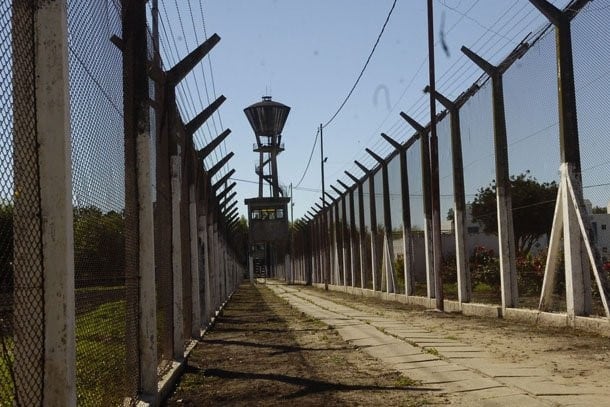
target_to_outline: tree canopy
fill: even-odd
[[[517,251],[526,255],[539,238],[550,233],[558,187],[556,182],[540,182],[527,171],[517,176],[511,176],[511,189],[514,231]],[[485,233],[498,234],[497,224],[496,183],[492,181],[488,186],[480,188],[471,205],[471,212],[473,220],[481,225]]]

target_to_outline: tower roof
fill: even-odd
[[[281,134],[291,108],[279,102],[272,101],[270,96],[264,96],[262,101],[254,104],[244,109],[244,112],[257,137],[266,136],[273,136]]]

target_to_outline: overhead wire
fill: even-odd
[[[169,57],[170,65],[174,65],[181,59],[178,54],[180,48],[177,41],[172,26],[169,22],[169,13],[164,0],[160,1],[163,13],[160,17],[160,24],[164,36],[159,39],[165,43],[163,47],[165,55]],[[185,90],[186,84],[182,83],[177,86],[176,91],[177,99],[179,100],[178,107],[186,117],[193,117],[201,109],[197,109],[192,93]],[[206,121],[205,126],[197,130],[195,134],[195,138],[200,140],[200,143],[204,145],[212,141],[215,136],[212,132],[209,122]],[[178,4],[174,1],[181,31],[183,35],[186,51],[189,52],[189,46],[184,26]],[[220,160],[223,155],[221,150],[220,158],[218,149],[214,149],[213,155],[206,159],[208,168]],[[203,99],[199,91],[196,75],[193,78],[196,84],[197,91],[199,94],[199,104],[203,109]],[[224,166],[215,177],[221,177],[228,171]],[[207,138],[205,131],[207,128]]]
[[[207,57],[209,67],[211,83],[212,83],[212,89],[213,95],[216,100],[217,96],[216,89],[213,71],[211,53]],[[205,40],[209,39],[208,38],[205,17],[203,9],[203,0],[198,1],[200,14],[201,15],[202,25]],[[218,109],[217,114],[221,129],[224,128],[222,121],[222,118],[219,110]],[[223,140],[223,145],[225,144]]]
[[[209,105],[211,102],[208,89],[208,86],[204,70],[203,69],[203,62],[197,65],[200,69],[203,80],[207,103]],[[187,1],[191,22],[193,26],[193,30],[196,42],[196,44],[199,44],[199,37],[195,28],[195,23],[190,0]],[[219,131],[213,114],[210,118],[215,132],[217,135]],[[196,81],[196,75],[195,79],[197,90],[198,95],[199,93],[200,102],[202,98],[200,94],[199,87]],[[177,0],[175,0],[177,8]]]
[[[406,111],[411,112],[412,116],[419,118],[428,104],[426,95],[422,93],[422,94]],[[439,77],[439,81],[441,81],[455,70],[452,69],[461,61],[457,60]],[[496,24],[514,7],[516,3],[513,3],[506,11],[497,18],[494,24]],[[415,79],[427,60],[426,56],[420,65],[415,75],[411,78],[410,83]],[[463,19],[463,15],[447,30],[446,34],[450,33]],[[398,126],[405,128],[407,127],[403,119],[398,119],[392,127]],[[408,90],[410,85],[408,85],[403,92],[399,100],[395,105],[393,109],[398,105]],[[360,156],[356,157],[361,160],[363,156],[367,162],[370,157],[363,151]],[[467,9],[463,14],[465,15],[473,9],[478,2],[478,0]],[[486,33],[484,33],[475,41],[474,46],[482,39],[486,37]],[[477,69],[471,65],[467,65],[467,61],[462,62],[462,66],[471,66],[472,71]],[[386,144],[378,137],[376,145]],[[367,141],[378,135],[377,131],[369,137]],[[454,83],[459,82],[460,86],[464,86],[462,81],[455,81]],[[417,110],[413,113],[412,111],[415,106],[418,106]],[[447,78],[441,85],[447,82],[451,78]],[[392,131],[386,131],[387,134],[392,135]],[[383,121],[385,121],[392,112],[390,112]],[[509,23],[505,23],[501,28],[503,28]],[[434,44],[438,46],[438,41]],[[500,41],[496,41],[496,45]]]
[[[377,37],[372,49],[369,54],[363,67],[358,75],[356,80],[347,95],[342,102],[339,107],[331,117],[331,118],[324,123],[322,127],[325,128],[334,120],[341,111],[353,93],[368,66],[384,32],[386,27],[393,12],[396,6],[397,0],[394,0],[385,20],[380,32]]]
[[[394,0],[385,20],[380,32],[377,37],[372,49],[367,58],[364,65],[347,95],[336,111],[322,126],[323,129],[330,125],[342,110],[353,93],[367,68],[378,45],[397,3],[397,0]],[[318,129],[315,137],[313,146],[305,169],[297,185],[300,185],[306,175],[310,165],[318,138],[319,134],[319,129]]]
[[[504,48],[496,46],[501,40],[497,40],[490,45],[488,45],[493,37],[486,40],[479,48],[491,49],[496,48],[496,52],[493,53],[492,58],[501,52],[506,52]],[[411,114],[417,117],[421,117],[426,111],[427,102],[424,94],[417,100],[421,101],[417,110]],[[382,154],[388,154],[394,149],[386,143],[379,137],[373,146],[373,151],[377,147],[381,145],[383,149]],[[509,39],[514,41],[518,37],[523,35],[524,30],[534,22],[535,17],[525,22],[525,28],[521,28]],[[391,136],[396,134],[393,130],[399,130],[407,127],[404,121],[398,120],[398,125],[399,129],[396,129],[396,122],[386,133]],[[525,8],[521,7],[518,11],[508,18],[500,28],[501,30],[508,25],[512,21],[518,17],[520,12]],[[366,163],[371,163],[376,166],[376,162],[365,152],[362,152],[361,156],[361,160]],[[515,6],[514,2],[496,21],[495,25]],[[441,77],[441,79],[452,72],[452,68],[456,66],[459,61],[456,61]],[[463,80],[456,81],[451,81],[456,87],[464,89]],[[486,36],[484,32],[474,43],[475,46]],[[530,16],[533,12],[531,9],[524,17],[519,19],[519,21],[524,21],[526,17]],[[448,83],[451,77],[455,77],[455,72],[449,78],[445,79],[444,83]],[[461,67],[468,66],[468,61],[463,61]],[[470,64],[472,70],[476,71],[477,68]],[[503,39],[508,39],[508,35],[502,35]],[[357,167],[353,164],[350,170]],[[459,78],[463,78],[466,75],[462,74]],[[541,33],[544,29],[544,26],[540,31]],[[471,79],[471,74],[467,79]],[[413,106],[417,106],[417,102]]]
[[[311,150],[307,164],[300,179],[299,180],[296,184],[297,187],[299,187],[304,179],[307,173],[312,160],[313,155],[315,151],[315,148],[317,144],[318,138],[320,134],[320,129],[318,128],[314,139],[314,143]]]
[[[206,62],[203,62],[198,65],[203,81],[207,105],[211,105],[212,101],[210,95],[208,82],[204,67]],[[219,109],[211,115],[212,127],[214,127],[215,134],[211,138],[215,138],[223,129],[222,122]],[[191,0],[188,0],[187,4],[194,35],[197,44],[200,44],[199,36],[191,3]],[[212,89],[213,91],[212,96],[215,100],[217,98],[216,93],[211,62],[211,55],[208,53],[204,59],[207,59],[210,71],[210,79],[212,83]],[[207,32],[206,29],[202,3],[200,0],[199,7],[204,37],[204,41],[208,40]],[[220,152],[223,157],[227,154],[226,142],[224,139],[221,143],[219,148]],[[217,115],[220,129],[217,126],[215,116]],[[211,130],[208,122],[208,131],[211,132]],[[223,167],[224,172],[225,174],[228,170]],[[199,89],[197,89],[197,90],[199,94]]]

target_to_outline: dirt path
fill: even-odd
[[[567,329],[542,328],[494,319],[469,318],[458,314],[442,314],[396,303],[297,286],[269,285],[275,292],[301,311],[334,327],[345,340],[381,360],[385,366],[401,371],[429,387],[434,387],[454,405],[506,405],[533,406],[564,405],[605,406],[610,404],[610,339]]]
[[[416,406],[444,402],[443,398],[412,381],[409,377],[385,366],[381,362],[342,340],[335,330],[293,308],[264,285],[255,287],[245,284],[232,298],[212,330],[208,332],[190,356],[186,370],[174,393],[167,402],[168,406],[243,405],[263,405],[268,406],[291,405],[295,406],[352,405]]]

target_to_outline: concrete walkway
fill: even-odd
[[[353,307],[344,301],[333,301],[332,295],[318,290],[304,289],[299,287],[268,283],[268,287],[298,310],[335,328],[345,341],[357,346],[389,367],[393,368],[416,380],[421,381],[422,385],[436,388],[447,397],[452,405],[475,406],[517,406],[522,407],[564,405],[595,406],[610,406],[610,383],[606,386],[575,384],[569,380],[541,367],[503,361],[483,349],[431,332],[415,321],[406,326],[404,322],[400,322],[371,311],[363,311],[362,307]]]

